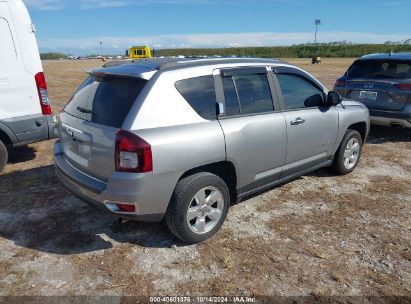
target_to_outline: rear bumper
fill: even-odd
[[[75,195],[90,205],[98,209],[112,214],[118,217],[145,222],[158,222],[162,220],[167,209],[169,201],[171,197],[171,193],[162,192],[160,188],[164,182],[161,178],[153,182],[153,177],[135,174],[119,173],[114,172],[107,182],[96,179],[84,173],[73,167],[70,163],[66,161],[61,150],[60,141],[56,141],[54,149],[54,161],[56,174],[63,184]],[[130,213],[112,209],[114,203],[121,203],[132,204],[136,206],[136,212]]]
[[[8,130],[13,136],[11,137],[13,146],[19,146],[32,143],[55,138],[58,136],[57,119],[56,115],[48,115],[36,114],[26,116],[11,118],[2,120],[1,122]]]
[[[408,128],[411,128],[411,113],[384,111],[373,110],[369,110],[370,112],[370,118],[371,124],[386,126],[390,126],[397,125]]]

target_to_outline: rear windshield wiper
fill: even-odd
[[[92,110],[79,106],[78,105],[77,110],[83,113],[90,114],[94,113],[92,111]]]

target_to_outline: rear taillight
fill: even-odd
[[[346,86],[347,83],[345,79],[340,79],[336,80],[335,86]]]
[[[396,87],[402,90],[406,90],[411,91],[411,83],[401,83],[399,84],[395,84]]]
[[[116,171],[121,172],[142,173],[151,172],[153,168],[151,146],[144,140],[135,134],[128,131],[118,130],[116,137],[115,162]]]
[[[35,75],[35,79],[39,97],[39,99],[43,115],[51,115],[52,111],[48,95],[47,86],[43,72],[40,72]]]

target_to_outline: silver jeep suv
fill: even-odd
[[[361,103],[341,99],[338,94],[328,91],[318,80],[299,68],[278,60],[252,59],[221,59],[203,60],[153,59],[92,70],[83,84],[78,88],[60,116],[60,138],[55,144],[54,158],[57,175],[72,192],[88,203],[122,218],[155,222],[164,219],[172,232],[183,241],[190,243],[200,242],[212,236],[223,224],[230,204],[240,201],[246,197],[322,167],[330,167],[340,174],[351,173],[358,163],[363,145],[369,130],[369,114],[367,108]]]

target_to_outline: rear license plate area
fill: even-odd
[[[360,91],[359,98],[363,100],[370,101],[376,101],[378,96],[378,92],[366,91]]]

